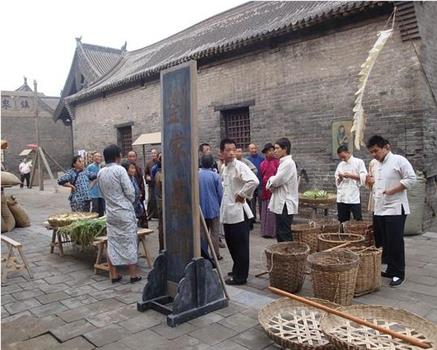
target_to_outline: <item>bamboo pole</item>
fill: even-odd
[[[378,326],[370,322],[365,320],[346,313],[326,306],[318,303],[285,291],[270,286],[269,290],[276,294],[284,296],[311,306],[315,307],[324,311],[331,314],[347,319],[356,323],[376,330],[380,332],[402,340],[412,345],[425,349],[431,348],[431,344],[421,341],[416,338],[405,335],[391,330],[383,327]]]
[[[227,299],[230,300],[230,298],[226,288],[226,284],[225,284],[220,266],[212,242],[208,228],[201,209],[200,206],[199,207],[201,222],[205,231],[208,243],[209,246],[215,262],[220,281],[222,285],[224,293]]]

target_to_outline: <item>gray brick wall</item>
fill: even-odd
[[[255,105],[250,107],[252,141],[260,145],[284,136],[289,137],[292,143],[292,154],[299,166],[306,169],[311,181],[306,187],[318,187],[334,190],[334,173],[337,163],[331,156],[331,123],[335,120],[351,120],[358,73],[376,39],[376,33],[383,28],[386,20],[385,16],[350,26],[302,41],[289,42],[274,49],[227,60],[199,68],[198,85],[199,142],[208,142],[218,147],[220,136],[220,112],[213,107],[255,100]],[[424,154],[425,128],[424,118],[429,114],[422,101],[427,89],[420,72],[420,67],[411,44],[402,42],[397,30],[380,55],[369,80],[364,100],[364,106],[368,116],[368,123],[365,134],[366,139],[374,133],[382,134],[390,140],[395,151],[406,156],[417,169],[424,170],[436,166],[435,161],[428,162]],[[157,81],[140,88],[113,94],[77,106],[74,124],[76,148],[101,149],[106,144],[116,141],[116,132],[112,125],[134,120],[133,138],[142,133],[159,131],[159,82]],[[369,161],[367,150],[363,148],[354,155]],[[367,194],[363,190],[363,207],[367,206]]]
[[[19,175],[18,166],[22,158],[18,156],[26,147],[26,145],[36,143],[35,128],[35,117],[25,116],[10,115],[2,110],[1,126],[2,138],[8,140],[9,144],[9,148],[4,151],[4,164],[7,169],[13,173]],[[40,134],[41,144],[45,151],[49,154],[61,165],[65,168],[69,167],[71,163],[72,154],[72,143],[71,128],[66,126],[60,121],[54,122],[52,115],[46,111],[40,110]],[[57,172],[59,169],[49,160],[50,165],[53,171]]]

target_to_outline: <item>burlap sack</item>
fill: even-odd
[[[1,186],[6,187],[14,186],[20,184],[21,184],[21,182],[19,178],[13,174],[9,172],[3,171],[1,171]]]
[[[7,232],[7,229],[6,224],[2,216],[1,219],[1,233]]]
[[[7,204],[14,217],[16,221],[16,226],[19,227],[27,227],[31,225],[29,217],[25,211],[18,203],[15,197],[11,196],[7,198]]]
[[[1,215],[4,222],[5,223],[4,228],[5,231],[3,231],[3,227],[1,232],[8,232],[14,229],[15,227],[16,222],[14,217],[7,204],[7,200],[6,196],[2,193],[1,198]]]

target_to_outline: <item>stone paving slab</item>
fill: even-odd
[[[62,188],[59,194],[45,192],[41,195],[37,190],[15,190],[19,203],[25,203],[33,226],[14,230],[11,236],[23,243],[25,253],[29,260],[35,276],[33,280],[23,273],[11,273],[6,285],[2,285],[2,349],[42,349],[87,350],[96,348],[108,350],[151,349],[233,350],[252,349],[278,349],[265,334],[258,323],[257,317],[259,308],[275,299],[274,295],[267,290],[268,276],[257,278],[253,274],[265,270],[264,248],[276,242],[258,237],[258,223],[251,235],[251,270],[247,285],[227,288],[231,298],[229,307],[213,312],[174,328],[167,327],[165,316],[152,310],[141,313],[136,310],[136,302],[141,296],[145,281],[135,284],[129,284],[127,274],[121,283],[111,284],[106,274],[94,274],[92,256],[81,252],[70,245],[65,247],[65,257],[49,253],[50,232],[39,224],[52,212],[69,211],[66,192]],[[399,289],[388,288],[388,279],[383,279],[383,286],[379,291],[354,299],[354,303],[390,305],[403,308],[437,322],[437,257],[434,252],[437,248],[437,233],[427,233],[421,236],[406,237],[407,271],[407,282]],[[227,249],[223,249],[222,269],[225,273],[230,270],[232,262]],[[311,277],[307,276],[302,290],[299,295],[312,296]],[[152,253],[156,256],[158,244],[157,234],[152,234],[148,239]],[[140,260],[141,273],[146,276],[149,270],[144,261]],[[149,227],[156,230],[157,220],[152,220]]]

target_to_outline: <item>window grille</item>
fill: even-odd
[[[222,136],[232,139],[237,143],[237,147],[242,147],[240,148],[246,149],[250,143],[250,121],[249,110],[248,106],[243,108],[240,108],[222,111],[222,113],[224,124],[224,134],[226,134]]]

